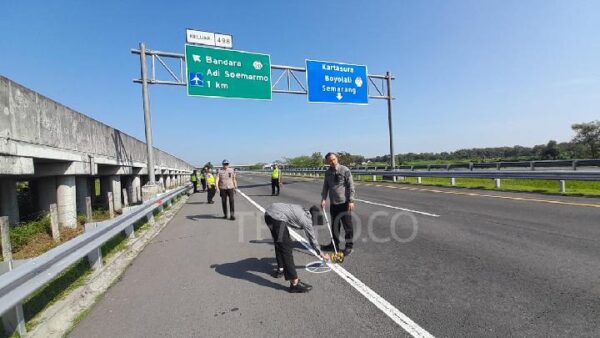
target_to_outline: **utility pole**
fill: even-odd
[[[144,116],[147,151],[147,162],[149,185],[155,185],[154,159],[152,137],[151,119],[147,75],[146,52],[144,43],[140,42],[139,46],[140,50],[141,72],[143,103]]]
[[[395,157],[394,152],[393,133],[392,110],[392,99],[393,101],[391,86],[392,76],[390,71],[386,72],[387,88],[388,113],[389,138],[390,146],[391,166],[393,170],[396,165]]]

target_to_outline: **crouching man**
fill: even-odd
[[[317,206],[312,206],[309,210],[303,209],[301,205],[281,203],[273,203],[265,210],[265,221],[270,230],[274,242],[277,264],[277,269],[274,273],[274,277],[278,278],[284,275],[286,280],[290,281],[289,293],[305,293],[311,290],[312,286],[303,282],[298,278],[292,252],[294,245],[289,232],[288,227],[304,231],[309,242],[313,249],[324,259],[329,259],[327,254],[322,253],[316,238],[313,225],[323,225],[323,217],[320,210]]]

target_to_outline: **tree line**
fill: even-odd
[[[512,161],[578,159],[600,159],[600,120],[587,123],[572,124],[571,128],[576,134],[571,141],[558,143],[555,139],[543,144],[527,147],[517,145],[510,147],[494,147],[461,149],[453,152],[427,153],[412,153],[399,154],[395,156],[397,165],[425,162],[438,162],[442,163],[453,162],[485,162]],[[324,156],[321,152],[314,152],[311,156],[306,155],[284,159],[276,162],[291,167],[319,167],[325,165]],[[360,155],[351,154],[345,151],[339,151],[338,155],[339,163],[350,166],[360,166],[367,162],[389,163],[390,158],[389,154],[370,158]],[[257,169],[262,167],[262,163],[257,165]]]

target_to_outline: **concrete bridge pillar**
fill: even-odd
[[[0,179],[0,216],[8,216],[9,220],[9,224],[14,225],[18,224],[19,220],[19,212],[17,196],[17,189],[16,180],[11,178],[7,178],[3,179]]]
[[[114,205],[114,209],[118,211],[122,209],[122,194],[121,190],[122,188],[121,181],[121,177],[117,175],[113,175],[115,176],[110,176],[110,178],[112,186],[112,190],[114,201],[113,200]]]
[[[160,192],[164,192],[165,189],[164,184],[164,179],[163,175],[159,175],[161,176],[158,176],[157,180],[157,184],[159,185]]]
[[[56,176],[56,191],[58,215],[59,224],[65,227],[71,228],[75,228],[77,224],[76,181],[75,176]]]
[[[56,177],[53,176],[49,177],[40,178],[37,182],[37,188],[38,206],[41,211],[49,212],[50,208],[50,205],[56,203],[57,201],[56,181]]]
[[[77,214],[86,214],[86,197],[91,197],[91,190],[92,192],[91,182],[90,178],[86,176],[76,176],[76,194]]]
[[[140,203],[142,202],[141,193],[141,181],[140,176],[136,175],[135,174],[132,178],[131,183],[131,187],[132,191],[131,196],[132,203]]]
[[[166,190],[171,189],[171,177],[170,175],[166,175],[165,184]]]
[[[117,175],[112,175],[110,176],[105,176],[101,178],[101,186],[102,194],[103,198],[106,198],[108,192],[112,192],[113,198],[113,206],[114,210],[121,210],[122,208],[121,177]],[[109,201],[106,201],[107,206]]]
[[[134,204],[133,200],[134,200],[132,185],[132,176],[123,176],[121,180],[122,182],[122,188],[126,190],[128,202],[129,206]]]

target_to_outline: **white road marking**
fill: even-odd
[[[420,326],[379,295],[342,267],[342,266],[328,262],[327,265],[341,277],[390,318],[397,324],[414,337],[435,337]],[[305,247],[310,252],[317,257],[319,257],[306,240],[294,230],[289,229],[291,235]],[[265,209],[237,188],[238,192],[260,211],[264,213]]]
[[[393,209],[405,211],[433,217],[440,217],[439,215],[410,209],[398,207],[386,204],[378,203],[360,199],[355,199],[355,201],[357,201],[368,204],[385,207]]]

